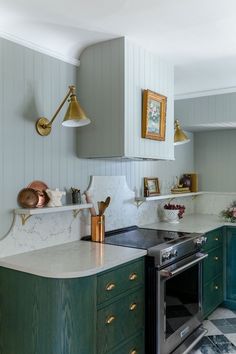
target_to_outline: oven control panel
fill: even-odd
[[[187,242],[179,243],[173,246],[166,248],[164,248],[160,251],[159,266],[167,265],[168,264],[177,261],[182,258],[187,256],[201,249],[207,241],[207,237],[204,235],[195,235],[197,236],[187,240],[189,241]]]
[[[170,249],[162,253],[162,263],[167,262],[165,261],[170,260],[178,256],[178,253],[177,249]]]

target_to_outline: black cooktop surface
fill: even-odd
[[[106,234],[104,243],[109,244],[136,248],[147,249],[160,244],[165,243],[177,243],[180,238],[188,238],[187,233],[160,230],[146,229],[147,228],[129,227],[131,228],[109,232]]]

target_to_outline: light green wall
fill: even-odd
[[[195,133],[195,143],[194,148],[195,154],[195,164],[196,170],[199,174],[200,189],[205,191],[226,192],[236,192],[236,129],[231,130],[227,130],[211,131]]]
[[[3,39],[0,39],[0,164],[0,237],[7,230],[10,224],[12,209],[17,206],[16,198],[19,191],[35,179],[45,181],[50,188],[69,188],[77,185],[82,191],[88,186],[90,175],[126,175],[128,183],[131,188],[136,188],[140,194],[142,183],[142,177],[155,176],[160,177],[163,185],[169,183],[176,176],[187,170],[193,170],[193,151],[191,145],[177,148],[176,161],[170,162],[161,161],[153,162],[132,162],[89,160],[82,160],[77,158],[77,129],[62,128],[61,124],[63,111],[55,122],[51,135],[47,137],[42,137],[37,134],[34,127],[37,118],[43,115],[50,118],[66,93],[68,85],[76,83],[78,69],[74,66]],[[97,117],[91,117],[93,121]]]
[[[229,123],[236,122],[236,92],[232,93],[216,95],[185,99],[175,101],[175,118],[180,120],[182,125],[187,129],[192,128],[193,129],[197,127],[199,130],[199,127],[203,129],[208,125],[214,125],[222,123]]]
[[[236,93],[225,94],[209,96],[180,100],[175,101],[175,118],[178,118],[186,129],[189,127],[194,131],[196,129],[201,131],[194,133],[195,138],[194,151],[194,155],[196,172],[199,173],[199,182],[200,190],[220,192],[236,192],[235,182],[236,166],[236,129],[207,130],[207,125],[215,127],[218,125],[231,124],[236,122]]]

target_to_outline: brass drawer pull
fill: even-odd
[[[132,281],[136,280],[138,276],[137,273],[134,272],[129,275],[129,280]]]
[[[218,261],[219,259],[218,255],[217,257],[216,255],[214,258],[215,261]]]
[[[129,308],[131,310],[129,311],[133,311],[136,310],[137,306],[137,303],[132,303]]]
[[[219,238],[217,237],[216,236],[214,240],[216,241],[219,241]]]
[[[111,316],[108,316],[106,320],[106,324],[108,325],[112,324],[112,322],[117,318],[113,315],[109,315]]]
[[[108,283],[106,286],[106,291],[111,291],[116,287],[115,283]]]
[[[130,354],[138,354],[138,351],[136,349],[132,349],[129,353]]]
[[[219,288],[218,284],[217,286],[216,284],[214,287],[215,290],[218,290]]]

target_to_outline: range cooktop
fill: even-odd
[[[180,238],[182,240],[188,238],[190,234],[181,232],[176,232],[170,231],[149,229],[143,228],[138,228],[137,226],[133,226],[126,229],[122,229],[106,233],[105,239],[104,243],[134,248],[147,249],[165,243],[169,243],[174,244],[179,242]]]
[[[206,241],[206,237],[201,234],[161,230],[142,228],[135,226],[117,230],[106,233],[104,243],[113,245],[144,249],[147,249],[147,254],[155,259],[155,264],[158,268],[174,262],[198,251]]]

